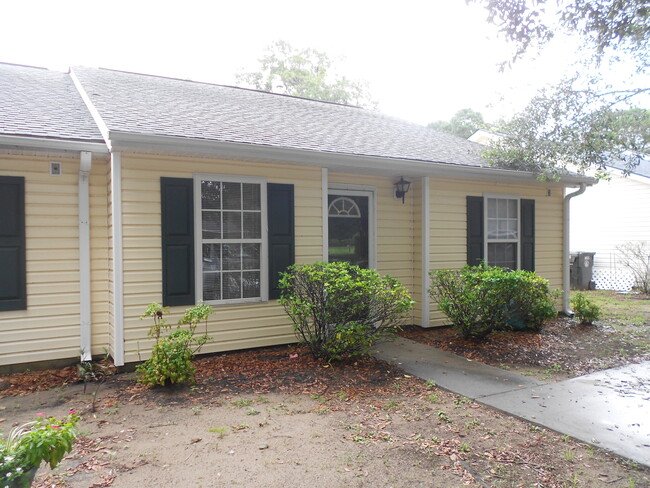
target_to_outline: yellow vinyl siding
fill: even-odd
[[[160,189],[160,177],[192,178],[195,173],[264,177],[269,182],[293,184],[295,192],[295,226],[296,262],[307,263],[322,259],[321,169],[285,165],[252,163],[236,161],[162,157],[122,154],[123,192],[124,314],[125,362],[133,362],[149,357],[152,341],[147,335],[151,322],[138,319],[149,302],[162,300],[162,271]],[[208,333],[214,339],[202,349],[205,353],[294,342],[295,338],[290,321],[276,301],[243,305],[223,305],[215,307],[216,312],[209,321]],[[168,321],[175,323],[186,307],[173,307]]]
[[[93,356],[103,355],[110,348],[109,319],[109,236],[108,228],[109,220],[109,188],[108,179],[109,165],[108,160],[93,158],[92,166],[89,183],[90,218],[91,278],[91,352]]]
[[[467,261],[466,224],[466,199],[468,195],[481,196],[486,193],[492,193],[516,196],[535,200],[535,260],[536,270],[540,275],[549,280],[552,289],[560,289],[562,284],[563,193],[561,187],[538,185],[533,186],[444,180],[430,178],[430,270],[463,267]],[[435,302],[431,302],[431,326],[438,326],[448,324],[448,319],[438,311]],[[547,188],[552,188],[551,196],[547,196]]]
[[[0,365],[6,365],[78,357],[80,352],[79,325],[79,273],[78,184],[79,160],[72,158],[0,155],[0,175],[25,177],[25,197],[27,310],[0,312]],[[94,161],[91,179],[91,256],[92,262],[91,275],[93,294],[93,344],[97,343],[97,348],[93,347],[93,353],[101,352],[100,342],[105,340],[107,306],[101,297],[106,295],[106,279],[101,250],[105,245],[105,218],[100,217],[106,207],[105,186],[105,170],[100,162]],[[49,162],[54,160],[62,163],[62,176],[49,176]]]

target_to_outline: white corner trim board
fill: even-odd
[[[328,177],[328,168],[321,168],[321,174],[322,182],[321,180],[322,216],[322,232],[323,238],[322,247],[323,251],[322,256],[322,261],[327,263],[329,256],[329,251],[328,247],[329,239],[328,207],[328,190],[329,186]]]
[[[81,361],[88,361],[92,360],[91,341],[91,283],[90,234],[89,176],[92,164],[92,153],[84,151],[80,153],[80,161],[78,191],[79,241],[79,269],[80,291],[80,349]]]
[[[421,238],[422,282],[421,281],[422,291],[421,289],[422,296],[421,300],[422,304],[422,327],[429,327],[430,323],[430,301],[428,292],[429,284],[430,259],[429,255],[430,245],[430,210],[429,177],[422,177],[422,200],[421,207],[422,207]]]
[[[111,154],[111,191],[113,207],[111,220],[113,237],[113,247],[112,251],[113,267],[113,324],[114,330],[113,359],[116,366],[123,366],[125,361],[124,352],[124,317],[123,272],[122,204],[122,188],[121,153],[115,152]]]

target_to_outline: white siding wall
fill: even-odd
[[[594,270],[625,271],[618,258],[616,247],[630,241],[646,241],[650,244],[650,178],[636,176],[624,177],[617,173],[612,175],[611,181],[600,181],[597,185],[587,188],[585,193],[571,200],[570,227],[571,252],[595,252]]]

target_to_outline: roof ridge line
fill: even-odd
[[[102,67],[92,68],[94,67],[77,66],[81,68],[93,69],[131,75],[140,76],[178,81],[232,89],[258,93],[262,94],[271,95],[326,104],[356,109],[365,110],[364,108],[356,105],[344,104],[344,103],[321,100],[293,95],[267,91],[253,88],[209,82],[161,75],[123,70]]]

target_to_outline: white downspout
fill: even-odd
[[[80,162],[78,188],[79,242],[79,274],[80,296],[80,351],[81,361],[88,361],[92,360],[91,341],[91,274],[90,241],[89,179],[92,163],[92,153],[83,151],[80,155]]]
[[[563,241],[563,301],[562,312],[568,316],[573,316],[574,314],[571,310],[569,305],[570,291],[570,200],[574,197],[583,194],[586,190],[586,184],[581,182],[579,190],[569,194],[564,197],[564,218]]]
[[[113,324],[114,328],[113,361],[116,366],[123,366],[125,361],[124,346],[124,306],[123,283],[123,251],[122,228],[122,174],[121,153],[117,152],[111,152],[111,186],[112,210],[112,219],[113,245],[112,249],[113,273]]]

